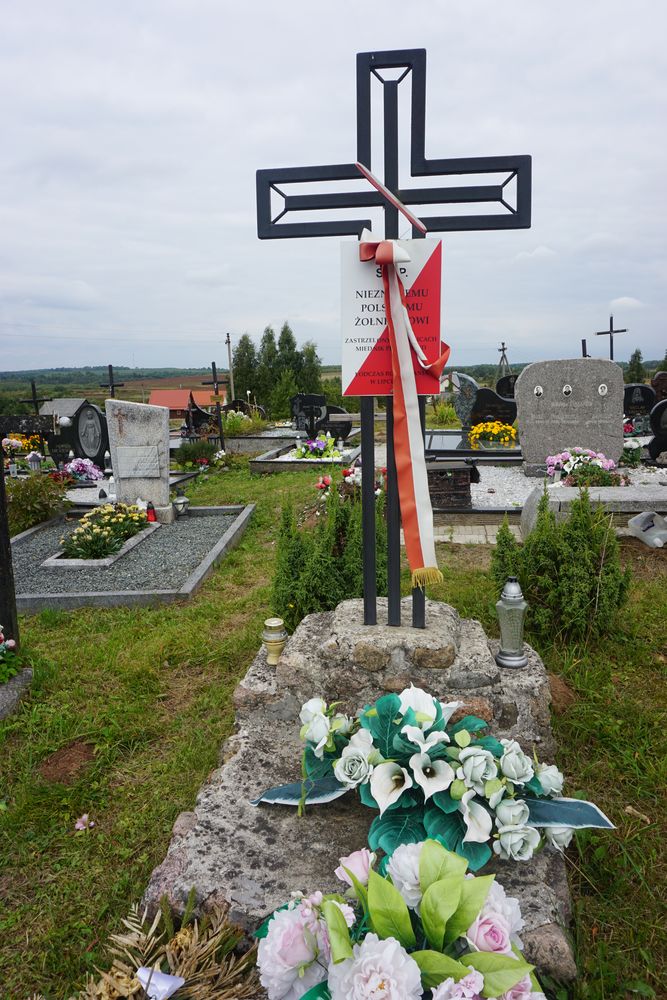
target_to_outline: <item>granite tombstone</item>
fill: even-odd
[[[499,378],[496,384],[496,393],[501,397],[508,399],[514,399],[515,386],[518,375],[514,374],[507,374]]]
[[[515,387],[515,397],[518,410],[519,437],[526,475],[545,475],[547,456],[574,447],[590,448],[618,462],[623,448],[623,375],[620,367],[611,360],[580,358],[537,362],[529,365],[520,374]]]
[[[455,383],[458,387],[458,391],[454,397],[454,406],[458,417],[461,422],[464,435],[468,434],[471,428],[479,423],[497,420],[512,425],[516,418],[517,413],[516,404],[513,399],[503,397],[490,388],[481,386],[471,377],[461,373],[455,373]]]
[[[165,407],[109,399],[105,403],[109,437],[110,451],[116,486],[116,495],[119,502],[133,503],[139,498],[152,502],[155,508],[158,521],[171,524],[175,516],[169,498],[169,410]]]
[[[105,414],[95,405],[90,403],[86,398],[54,398],[45,402],[40,409],[40,415],[57,414],[59,418],[66,418],[66,424],[62,425],[58,435],[46,435],[50,454],[56,463],[66,462],[70,451],[78,458],[86,458],[92,460],[99,468],[104,468],[104,454],[108,450],[109,442]]]
[[[650,457],[655,461],[659,460],[659,464],[665,464],[663,460],[667,455],[667,398],[657,403],[653,408],[650,415],[650,423],[654,436],[648,445],[648,452]]]
[[[656,401],[656,396],[655,391],[651,386],[641,383],[633,384],[625,384],[623,405],[625,416],[631,419],[648,416]]]
[[[658,371],[653,377],[651,381],[651,385],[655,392],[656,396],[656,403],[667,399],[667,371]]]

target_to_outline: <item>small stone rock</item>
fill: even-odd
[[[535,929],[522,932],[522,938],[524,946],[524,953],[527,959],[540,970],[558,981],[573,982],[577,977],[577,969],[570,943],[563,929],[555,923],[549,923]]]
[[[548,680],[551,697],[551,703],[553,711],[557,715],[563,715],[576,701],[576,697],[574,693],[561,676],[553,673],[548,673]]]
[[[450,722],[454,723],[468,715],[473,715],[478,717],[487,722],[492,722],[494,715],[494,711],[489,699],[477,697],[473,697],[465,700],[464,706],[455,711],[451,717]]]

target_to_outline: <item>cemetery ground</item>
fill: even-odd
[[[0,966],[3,998],[22,1000],[36,991],[53,1000],[73,995],[88,971],[109,966],[105,943],[133,902],[139,901],[154,866],[163,860],[177,813],[192,808],[199,787],[218,762],[219,748],[233,726],[232,692],[258,649],[263,620],[272,613],[270,590],[281,504],[289,499],[301,508],[313,501],[313,471],[251,478],[245,459],[237,458],[229,471],[211,475],[188,490],[194,504],[258,503],[246,535],[190,603],[154,609],[48,611],[22,620],[23,640],[35,663],[35,683],[18,713],[0,725]],[[575,910],[575,945],[581,973],[575,997],[667,996],[664,912],[666,815],[663,791],[666,751],[664,677],[667,664],[667,553],[630,540],[622,542],[622,558],[634,570],[631,597],[614,633],[590,649],[556,646],[539,650],[554,678],[554,730],[558,745],[557,764],[565,773],[569,792],[595,801],[619,828],[614,832],[583,831],[567,853]],[[489,576],[490,546],[441,546],[439,555],[446,579],[428,595],[452,603],[463,616],[478,618],[490,634],[497,634],[492,584]],[[74,821],[85,812],[96,825],[75,834]]]

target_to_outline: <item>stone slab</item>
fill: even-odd
[[[150,524],[140,532],[128,539],[117,553],[104,558],[91,559],[67,558],[57,553],[42,562],[41,566],[45,568],[74,569],[95,567],[109,567],[155,531],[161,525],[157,524]]]
[[[591,487],[588,492],[592,503],[602,505],[606,511],[614,516],[614,521],[621,520],[621,516],[649,510],[661,513],[667,512],[667,486],[654,485],[640,486],[621,487]],[[549,509],[555,513],[557,520],[567,519],[572,502],[580,496],[580,490],[575,487],[552,487],[548,489]],[[526,539],[536,525],[538,504],[544,489],[540,486],[535,488],[524,503],[521,515],[521,535]]]
[[[17,708],[22,698],[28,691],[33,677],[33,668],[25,667],[18,674],[11,678],[5,683],[0,685],[0,721],[11,715]]]
[[[493,659],[498,646],[487,638],[479,622],[461,619],[453,607],[427,601],[427,628],[363,626],[363,601],[344,601],[335,611],[308,616],[289,640],[275,668],[267,666],[265,651],[260,651],[235,693],[236,731],[222,749],[221,766],[211,774],[199,794],[193,812],[179,816],[165,861],[154,871],[143,900],[153,910],[165,892],[175,907],[181,910],[193,885],[201,912],[215,905],[228,905],[232,917],[250,931],[295,889],[333,891],[339,887],[333,873],[340,856],[365,845],[374,812],[360,805],[354,792],[325,806],[311,807],[301,820],[292,807],[250,805],[250,801],[268,787],[300,779],[299,707],[313,695],[341,703],[341,710],[349,712],[389,691],[399,692],[413,681],[443,700],[460,699],[492,723],[494,735],[519,738],[528,754],[535,748],[542,760],[553,761],[555,747],[550,727],[548,679],[542,661],[531,648],[525,670],[500,670]],[[525,942],[528,958],[557,979],[572,980],[577,972],[564,928],[571,918],[564,861],[558,853],[546,850],[528,865],[496,861],[490,866],[510,892],[520,899],[526,922]],[[379,600],[379,617],[386,620],[386,600]],[[403,621],[410,619],[409,600],[403,601]]]
[[[111,459],[116,489],[117,501],[125,503],[134,503],[138,497],[153,503],[155,508],[169,506],[169,410],[165,407],[108,399],[105,404]]]
[[[618,462],[623,449],[623,399],[624,387],[622,369],[610,360],[580,358],[536,362],[527,366],[520,374],[515,385],[519,436],[526,475],[545,475],[546,457],[572,447],[590,448]]]

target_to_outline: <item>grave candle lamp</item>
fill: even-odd
[[[505,584],[500,598],[496,604],[496,608],[501,634],[500,647],[495,659],[499,666],[507,668],[521,668],[527,665],[528,659],[524,651],[523,635],[525,617],[528,605],[523,596],[517,577],[509,577]]]
[[[190,503],[190,499],[184,495],[181,489],[178,489],[176,495],[172,503],[178,517],[182,516],[187,513]]]
[[[288,637],[288,633],[285,629],[283,619],[276,617],[267,619],[264,623],[265,627],[262,633],[262,638],[267,650],[267,663],[272,666],[277,664]]]

